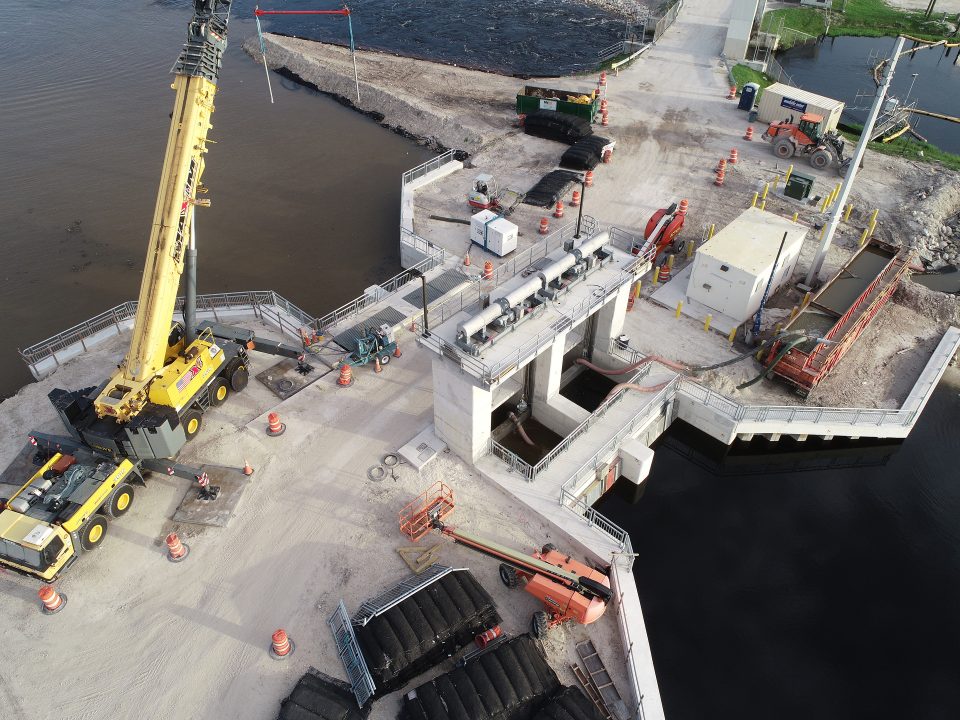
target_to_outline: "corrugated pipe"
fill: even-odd
[[[679,372],[687,372],[691,369],[686,365],[672,361],[657,355],[651,355],[641,359],[635,363],[618,369],[610,370],[603,369],[584,358],[580,358],[575,362],[603,375],[620,375],[629,373],[651,362],[658,362],[670,368]]]
[[[651,386],[643,386],[633,383],[622,383],[615,385],[604,399],[605,402],[615,395],[624,390],[634,390],[647,393],[657,392],[669,385],[673,379]]]

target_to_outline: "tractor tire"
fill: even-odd
[[[531,626],[531,631],[534,637],[539,639],[545,637],[549,628],[549,617],[547,613],[541,610],[534,613],[532,617]]]
[[[775,156],[781,159],[788,159],[794,156],[796,149],[792,140],[788,138],[782,138],[774,142],[773,149]]]
[[[827,169],[832,163],[832,157],[829,151],[821,148],[815,151],[810,157],[809,161],[811,166],[819,170]]]
[[[546,554],[556,550],[556,546],[552,543],[548,543],[543,546],[541,550],[541,554]]]
[[[120,483],[113,491],[103,507],[103,512],[111,518],[118,518],[125,514],[130,508],[134,499],[134,490],[132,486],[127,483]]]
[[[90,552],[96,549],[102,544],[107,532],[107,519],[102,515],[98,513],[93,516],[79,531],[80,545],[85,552]]]
[[[499,576],[504,585],[509,588],[516,588],[519,584],[519,577],[515,568],[505,564],[500,564],[499,569]]]
[[[230,393],[230,385],[227,379],[221,376],[215,379],[208,388],[210,405],[213,407],[219,407],[225,403]]]
[[[392,357],[388,354],[385,353],[379,357],[379,361],[381,365],[388,365]]]
[[[249,377],[248,369],[242,361],[238,361],[223,374],[228,379],[231,389],[235,392],[240,392],[246,388],[248,383]]]
[[[190,409],[181,417],[181,421],[187,441],[191,441],[199,432],[202,426],[202,416],[201,412],[195,409]]]
[[[687,248],[687,244],[686,240],[676,240],[671,244],[672,253],[678,256],[681,256],[685,254]]]

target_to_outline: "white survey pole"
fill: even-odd
[[[818,249],[805,280],[806,285],[812,286],[821,271],[823,263],[842,215],[855,178],[873,130],[876,120],[893,77],[896,64],[905,40],[902,36],[897,39],[893,52],[888,60],[884,77],[877,89],[876,95],[863,129],[860,140],[856,147],[852,157],[840,192],[830,211],[827,227],[824,233]]]

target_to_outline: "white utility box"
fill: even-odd
[[[787,120],[792,116],[797,123],[805,112],[821,115],[824,119],[820,127],[821,132],[835,131],[845,106],[844,102],[816,94],[780,83],[775,83],[763,89],[757,105],[759,121],[769,123]]]
[[[646,480],[651,469],[654,455],[654,451],[645,445],[639,439],[629,438],[622,443],[620,450],[621,465],[620,474],[632,482],[639,485]]]
[[[698,249],[695,256],[687,289],[687,297],[740,323],[754,315],[759,307],[785,232],[787,237],[776,268],[770,294],[789,281],[794,271],[807,230],[804,226],[794,223],[790,220],[755,208],[749,208]]]
[[[507,220],[491,210],[484,210],[472,216],[470,234],[472,242],[479,245],[497,256],[503,257],[516,249],[518,242],[518,226]]]

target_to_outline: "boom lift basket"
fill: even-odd
[[[452,491],[443,481],[438,481],[416,499],[404,507],[399,514],[400,531],[415,542],[428,533],[434,528],[434,522],[443,520],[454,511],[454,500]]]

